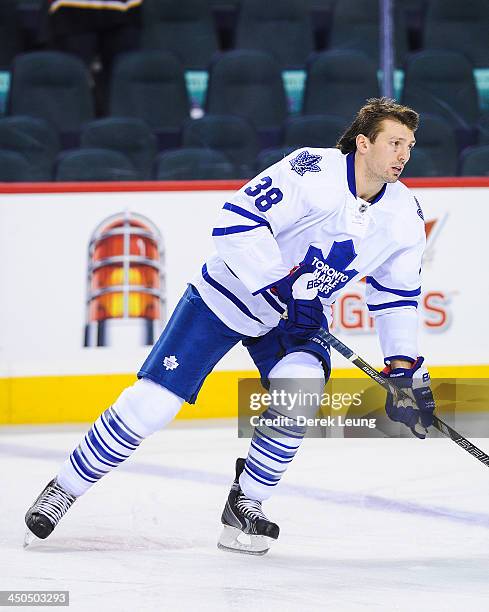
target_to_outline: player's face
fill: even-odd
[[[366,160],[370,173],[384,183],[392,183],[397,181],[410,157],[411,151],[415,143],[414,133],[406,126],[394,120],[386,119],[382,123],[382,129],[373,143],[369,141],[368,152],[367,150]]]

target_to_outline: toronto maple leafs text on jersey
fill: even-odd
[[[366,277],[366,300],[369,311],[375,318],[384,356],[416,357],[417,306],[421,288],[421,260],[425,245],[425,235],[421,209],[411,192],[400,182],[384,185],[375,198],[368,203],[357,197],[355,179],[354,154],[343,155],[338,149],[305,148],[295,151],[248,182],[224,204],[213,231],[216,250],[193,281],[207,305],[232,329],[250,336],[261,336],[276,326],[285,308],[269,290],[293,268],[303,262],[312,264],[315,269],[315,281],[327,319],[331,319],[331,306],[340,291],[349,284]]]

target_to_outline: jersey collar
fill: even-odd
[[[352,194],[356,199],[357,195],[356,189],[355,168],[355,152],[351,152],[346,156],[347,174],[347,180],[349,189]],[[387,183],[385,183],[379,192],[368,202],[371,204],[378,202],[383,196],[386,190]]]

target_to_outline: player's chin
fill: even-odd
[[[390,183],[396,182],[400,177],[402,173],[402,169],[396,170],[398,169],[391,169],[387,174],[386,179],[385,177],[385,182]]]

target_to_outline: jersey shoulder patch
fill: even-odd
[[[289,161],[292,170],[301,176],[303,176],[307,172],[321,172],[321,167],[317,164],[322,160],[322,156],[318,154],[312,154],[307,150],[303,150],[295,157]]]
[[[413,196],[417,207],[417,213],[420,218],[424,221],[424,215],[421,207],[418,200],[415,196]]]

